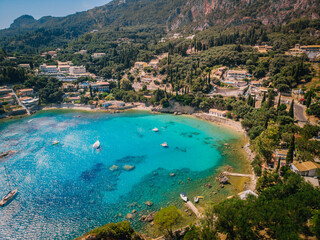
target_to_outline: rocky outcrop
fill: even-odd
[[[142,222],[151,222],[153,221],[155,216],[157,212],[150,212],[150,213],[146,215],[142,215],[139,220]]]

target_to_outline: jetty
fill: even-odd
[[[201,213],[200,212],[197,208],[191,201],[187,201],[185,204],[189,209],[193,211],[197,218],[201,218],[199,219],[203,218],[203,214]]]
[[[247,177],[251,178],[255,176],[252,174],[248,174],[234,173],[228,172],[226,171],[222,173],[225,175],[234,176],[245,177]]]

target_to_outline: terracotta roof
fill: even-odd
[[[314,162],[308,161],[307,162],[297,163],[299,162],[294,162],[293,164],[300,172],[309,171],[313,169],[320,168],[320,164]]]
[[[33,89],[23,89],[19,90],[19,92],[24,92],[33,91]]]

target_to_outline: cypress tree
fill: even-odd
[[[266,99],[266,93],[264,92],[263,98],[261,103],[264,103]]]
[[[275,97],[273,89],[272,91],[271,89],[268,93],[268,99],[267,104],[268,108],[274,107],[274,99]]]
[[[252,98],[250,94],[249,95],[247,99],[247,105],[251,106],[251,98]]]
[[[310,91],[308,91],[307,95],[306,104],[306,105],[309,109],[309,107],[311,103],[312,96],[312,92]]]
[[[289,116],[293,118],[294,120],[294,100],[292,100],[291,105],[289,111]]]
[[[253,98],[252,103],[252,107],[254,107],[255,109],[256,98]]]
[[[280,93],[277,107],[277,111],[279,111],[279,108],[281,104],[281,95]]]
[[[292,138],[289,146],[288,152],[286,157],[286,161],[287,165],[288,165],[293,162],[294,153],[295,149],[295,139],[294,134],[292,134]]]

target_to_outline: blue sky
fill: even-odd
[[[109,0],[0,0],[0,29],[9,27],[13,20],[25,14],[32,15],[36,20],[44,16],[65,16],[73,13],[90,9],[96,6],[101,6],[111,1]]]

